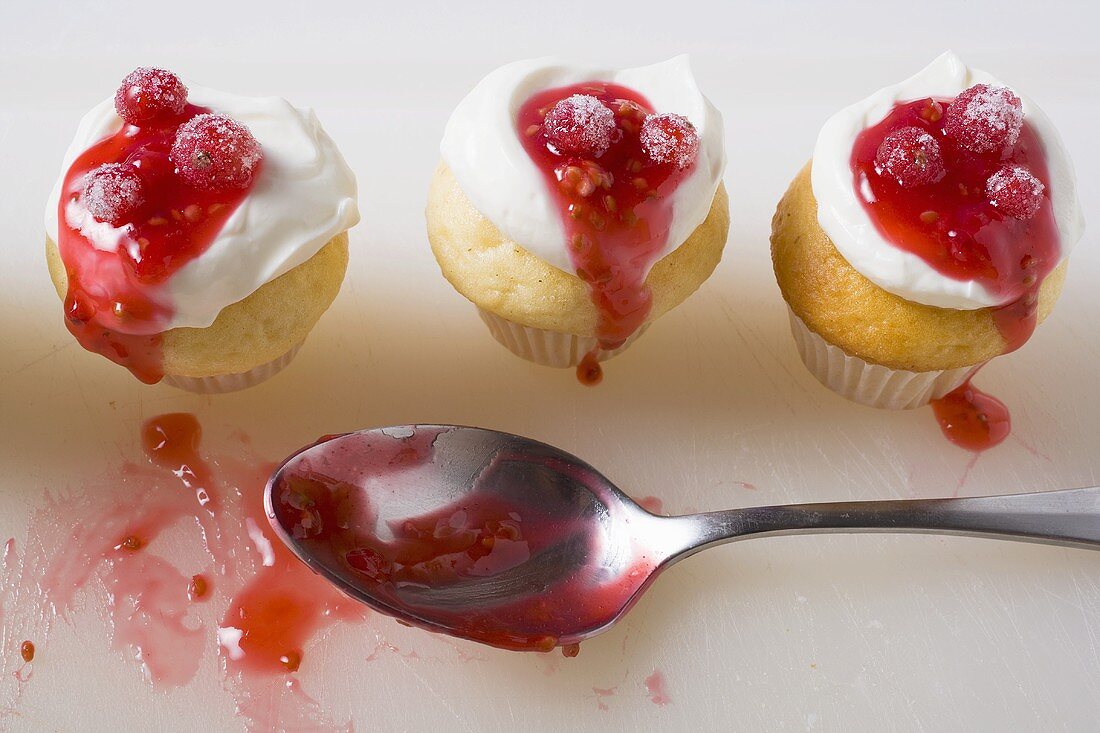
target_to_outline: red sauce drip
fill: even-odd
[[[174,307],[165,284],[178,269],[204,252],[251,188],[207,192],[189,186],[176,173],[168,157],[178,126],[208,109],[189,104],[180,116],[143,123],[141,127],[126,124],[116,133],[100,141],[78,156],[65,175],[58,210],[58,248],[69,279],[65,307],[66,325],[84,348],[102,355],[127,368],[141,381],[152,384],[162,379],[161,333],[167,329]],[[112,233],[120,238],[117,251],[98,250],[85,234],[69,225],[67,208],[83,209],[82,192],[85,176],[103,163],[136,164],[145,184],[144,201]],[[96,227],[111,230],[108,224],[96,223]]]
[[[863,131],[856,140],[851,160],[855,189],[879,232],[894,245],[918,256],[941,275],[960,280],[975,280],[1009,303],[994,310],[994,317],[1006,344],[1005,353],[1013,351],[1028,340],[1036,324],[1037,292],[1042,281],[1059,262],[1060,252],[1058,233],[1050,198],[1053,194],[1044,148],[1035,131],[1025,122],[1017,142],[1007,150],[977,155],[958,146],[944,132],[944,111],[950,107],[951,101],[925,99],[896,105],[883,121]],[[891,176],[877,174],[875,154],[887,134],[906,126],[920,127],[938,140],[947,172],[939,183],[903,188]],[[986,180],[1004,165],[1024,165],[1047,186],[1039,213],[1031,220],[1020,220],[1002,213],[991,204],[985,192]]]
[[[933,411],[944,435],[953,443],[967,450],[979,452],[998,445],[1010,434],[1011,421],[1008,409],[1001,401],[975,388],[969,380],[943,397],[932,402]]]
[[[29,663],[33,661],[35,657],[35,644],[27,639],[20,644],[20,655],[25,663]]]
[[[603,379],[603,370],[598,358],[598,351],[593,351],[586,354],[578,365],[576,370],[578,381],[587,386],[595,386],[601,383]]]
[[[562,646],[561,649],[563,656],[567,658],[574,658],[578,656],[580,652],[580,643],[573,643]]]
[[[114,548],[118,550],[128,552],[137,552],[145,546],[146,542],[143,538],[135,535],[128,535]]]
[[[652,578],[653,565],[643,557],[624,576],[604,579],[597,568],[584,567],[556,583],[550,593],[544,586],[509,601],[487,602],[484,607],[451,609],[428,601],[423,592],[506,574],[539,557],[541,553],[589,527],[574,526],[571,521],[550,519],[522,503],[522,490],[502,497],[498,484],[514,474],[500,468],[504,464],[521,462],[538,466],[541,459],[528,456],[498,456],[478,480],[494,487],[493,492],[471,492],[452,504],[428,513],[382,521],[361,482],[393,470],[395,466],[409,466],[407,454],[428,460],[435,432],[422,430],[413,437],[381,445],[360,434],[345,435],[314,446],[283,468],[273,492],[274,520],[290,530],[294,542],[309,552],[320,564],[349,583],[368,588],[378,610],[393,615],[396,610],[419,626],[511,650],[548,651],[562,644],[567,657],[578,638],[558,637],[561,629],[595,628],[613,622]],[[578,475],[589,487],[598,484],[597,478]]]
[[[598,312],[597,348],[585,358],[577,372],[579,380],[588,385],[599,383],[598,353],[618,348],[645,323],[652,305],[652,296],[644,277],[665,246],[673,215],[668,197],[693,168],[678,169],[674,163],[657,164],[649,159],[643,150],[638,134],[645,117],[655,111],[644,97],[631,89],[605,82],[593,81],[539,92],[523,103],[517,115],[517,133],[526,150],[543,174],[549,188],[560,207],[570,257]],[[575,94],[590,95],[599,99],[613,111],[622,137],[600,156],[594,157],[561,152],[548,140],[542,124],[547,111],[558,101]]]
[[[205,599],[209,590],[209,581],[201,574],[196,574],[189,580],[187,591],[189,600],[193,602],[200,600]]]

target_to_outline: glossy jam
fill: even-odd
[[[20,644],[20,656],[25,663],[29,663],[33,661],[35,657],[35,644],[27,639]]]
[[[578,275],[585,282],[598,314],[596,333],[599,347],[578,366],[578,377],[584,384],[598,384],[601,374],[597,358],[599,352],[617,349],[644,324],[652,306],[652,294],[644,281],[651,266],[665,249],[673,212],[668,198],[692,168],[679,169],[672,163],[658,164],[650,161],[643,151],[638,134],[646,115],[654,112],[648,101],[635,91],[610,83],[595,81],[537,92],[520,107],[517,116],[517,132],[528,154],[542,172],[549,190],[560,208],[568,252]],[[621,137],[598,157],[562,153],[548,140],[542,124],[547,111],[560,100],[575,94],[590,95],[602,100],[614,113]]]
[[[1011,421],[1008,409],[1001,401],[975,388],[968,379],[965,383],[940,399],[933,401],[932,406],[936,418],[944,434],[952,443],[970,451],[979,452],[998,445],[1008,436],[1011,430]]]
[[[167,285],[170,276],[207,249],[234,210],[248,194],[250,188],[208,192],[190,187],[176,174],[168,156],[177,129],[184,121],[210,110],[189,104],[180,116],[148,122],[139,127],[124,124],[119,131],[97,143],[77,157],[65,175],[58,210],[58,247],[68,278],[65,311],[67,326],[82,346],[128,368],[138,379],[151,384],[162,378],[161,334],[170,324],[174,306]],[[109,245],[107,249],[96,248],[89,228],[73,228],[83,208],[82,189],[86,175],[103,163],[135,164],[145,184],[144,202],[116,227],[96,222],[94,239]]]
[[[883,237],[899,248],[917,255],[939,273],[956,280],[975,280],[1008,304],[994,310],[995,319],[1005,342],[1006,354],[1026,342],[1035,327],[1037,295],[1040,284],[1059,262],[1060,252],[1058,233],[1050,199],[1053,194],[1044,148],[1037,135],[1026,121],[1017,142],[1004,152],[976,154],[956,146],[944,132],[944,111],[950,107],[951,101],[926,99],[897,105],[883,121],[863,131],[856,140],[851,161],[855,187],[868,214]],[[905,189],[890,176],[877,174],[874,157],[882,141],[892,130],[913,125],[930,133],[940,144],[947,172],[941,182]],[[1003,214],[990,203],[984,188],[989,177],[1007,163],[1025,166],[1047,186],[1039,214],[1025,222]]]
[[[248,674],[296,671],[302,659],[305,643],[323,626],[338,620],[355,620],[362,617],[362,607],[327,587],[322,593],[318,587],[319,579],[296,560],[282,544],[265,534],[267,528],[262,509],[262,494],[256,490],[244,498],[246,532],[260,556],[260,569],[244,588],[236,593],[218,631],[218,639],[226,656],[228,667]],[[170,470],[190,488],[190,480],[209,481],[212,470],[198,452],[202,429],[192,414],[179,413],[161,416],[144,424],[142,432],[146,453],[154,463]],[[198,502],[205,507],[215,500],[206,493]],[[194,592],[195,586],[189,584],[189,591]]]
[[[373,607],[425,627],[506,649],[548,651],[561,644],[569,656],[580,638],[562,630],[598,628],[615,620],[652,578],[653,565],[641,551],[634,566],[621,575],[606,577],[597,563],[576,568],[549,587],[519,589],[498,600],[487,599],[483,605],[454,608],[432,601],[452,586],[525,576],[524,564],[537,563],[545,552],[591,530],[579,520],[558,519],[529,507],[522,498],[532,490],[529,485],[504,485],[516,476],[530,477],[542,465],[535,456],[497,456],[478,477],[474,489],[449,505],[407,516],[380,518],[381,509],[372,502],[374,486],[383,486],[387,475],[430,460],[435,433],[423,430],[408,438],[386,440],[365,433],[339,436],[314,445],[285,464],[272,488],[273,520],[288,530],[292,540],[340,580],[368,590]],[[570,476],[583,482],[588,476]]]
[[[31,516],[28,547],[20,560],[6,547],[7,577],[22,578],[7,609],[45,624],[29,630],[43,646],[48,640],[49,618],[71,619],[83,608],[93,608],[108,619],[112,645],[125,659],[139,661],[145,677],[159,690],[188,684],[205,664],[220,666],[225,676],[224,686],[249,729],[342,730],[303,691],[292,673],[309,658],[311,640],[325,629],[340,622],[362,619],[367,612],[293,558],[269,529],[262,505],[263,488],[273,466],[254,455],[241,438],[213,453],[203,449],[201,426],[192,414],[176,413],[151,418],[139,432],[146,460],[127,463],[96,478],[99,470],[91,471],[83,489],[53,496]],[[183,548],[203,551],[169,554],[163,534],[183,531]],[[221,663],[208,653],[220,643]],[[29,657],[29,646],[18,651]]]

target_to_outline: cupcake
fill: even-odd
[[[825,385],[850,400],[880,408],[913,408],[938,400],[937,408],[973,405],[980,396],[968,380],[988,360],[1021,347],[1051,310],[1063,286],[1068,253],[1082,235],[1083,224],[1071,162],[1053,124],[1033,102],[984,72],[968,68],[956,55],[947,52],[912,78],[878,92],[830,117],[820,132],[811,162],[795,178],[773,217],[772,254],[777,281],[790,310],[791,325],[800,354],[810,371]],[[967,427],[988,432],[993,414],[982,408],[970,415],[954,414],[945,428],[966,431]]]
[[[725,161],[721,115],[699,91],[685,56],[664,63],[619,71],[577,65],[549,58],[515,62],[490,73],[461,101],[448,122],[441,145],[442,159],[430,186],[426,215],[431,246],[445,278],[477,307],[491,334],[514,354],[545,366],[578,367],[578,377],[590,384],[600,380],[599,362],[623,351],[656,319],[683,301],[709,277],[721,257],[728,230],[727,196],[721,182]]]
[[[348,254],[347,229],[357,223],[356,182],[348,166],[311,111],[298,109],[282,99],[243,97],[183,83],[173,72],[141,67],[125,78],[115,96],[96,106],[82,119],[46,208],[46,253],[51,276],[63,303],[66,325],[83,347],[126,367],[144,383],[166,382],[196,392],[225,392],[248,387],[276,373],[290,361],[312,327],[335,298],[345,274]]]

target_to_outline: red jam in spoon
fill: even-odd
[[[290,458],[277,472],[268,488],[269,516],[286,543],[315,568],[372,606],[411,624],[506,649],[545,652],[562,645],[565,656],[575,656],[580,638],[563,629],[592,629],[607,626],[631,606],[654,575],[655,563],[640,539],[620,536],[591,539],[591,516],[582,516],[559,483],[569,481],[602,498],[606,481],[587,466],[533,451],[502,449],[482,464],[478,446],[464,446],[462,460],[475,460],[473,487],[442,506],[434,504],[440,478],[432,473],[437,441],[452,429],[418,426],[402,436],[376,430],[326,438]],[[589,563],[577,566],[564,558],[583,542],[592,542],[586,553]],[[630,553],[628,569],[610,573],[603,561]],[[607,512],[618,511],[610,501]]]
[[[652,306],[652,295],[645,281],[650,267],[665,249],[673,214],[669,196],[692,170],[700,143],[694,127],[683,116],[668,114],[654,115],[652,106],[637,92],[616,84],[594,81],[537,92],[521,106],[517,116],[517,133],[531,158],[542,172],[561,213],[569,255],[598,312],[596,349],[586,355],[578,368],[578,379],[587,385],[597,384],[600,380],[599,352],[616,350],[645,323]]]
[[[851,159],[855,190],[878,231],[895,246],[918,256],[939,273],[957,280],[975,280],[1006,302],[993,310],[993,317],[1005,342],[1004,354],[1016,350],[1029,339],[1035,327],[1039,287],[1060,260],[1059,236],[1051,204],[1050,178],[1044,148],[1035,131],[1024,121],[1020,100],[1008,89],[976,84],[953,100],[924,99],[896,105],[883,121],[863,131],[856,140]],[[1009,417],[1002,403],[975,390],[968,382],[933,405],[946,437],[967,450],[980,451],[998,444],[1008,433]]]
[[[138,69],[125,79],[116,96],[116,108],[123,121],[122,128],[78,155],[65,175],[58,208],[58,248],[68,279],[65,312],[67,326],[83,347],[128,368],[141,381],[153,384],[162,378],[161,334],[168,328],[175,310],[167,285],[172,275],[207,249],[235,209],[247,196],[263,162],[261,148],[244,125],[186,101],[187,90],[175,75],[159,69]]]

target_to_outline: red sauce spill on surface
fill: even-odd
[[[405,516],[389,502],[384,520],[370,496],[371,480],[401,468],[416,469],[404,456],[410,453],[427,462],[439,430],[422,430],[406,438],[379,438],[376,432],[350,434],[311,446],[286,464],[273,487],[274,520],[323,568],[348,584],[367,590],[376,609],[420,626],[506,649],[542,652],[579,642],[585,631],[608,625],[633,603],[653,575],[654,566],[641,551],[634,566],[618,576],[600,565],[606,547],[593,546],[589,564],[525,585],[526,579],[540,577],[523,566],[540,563],[563,543],[583,542],[592,525],[581,519],[558,519],[547,508],[536,509],[524,503],[532,482],[553,480],[544,471],[567,475],[589,487],[597,486],[598,478],[585,475],[582,466],[562,464],[553,456],[497,454],[479,475],[477,487],[445,507]],[[433,600],[456,585],[485,583],[493,578],[500,581],[486,584],[484,603],[457,606]],[[492,597],[492,587],[508,588],[498,600]],[[633,546],[617,548],[623,553],[637,549]]]
[[[663,514],[663,500],[655,496],[646,496],[637,500],[637,503],[645,510],[653,514]]]
[[[169,325],[174,307],[165,285],[170,276],[206,250],[234,210],[249,193],[250,188],[215,191],[201,190],[188,185],[174,170],[168,156],[179,126],[193,117],[210,111],[189,103],[181,115],[161,117],[138,126],[124,124],[118,132],[96,143],[77,157],[65,175],[58,208],[58,250],[65,265],[68,281],[65,309],[67,327],[85,349],[96,352],[129,369],[141,382],[154,383],[162,379],[161,335]],[[123,163],[136,166],[145,182],[145,201],[115,226],[88,218],[83,231],[71,225],[87,210],[81,193],[87,175],[104,163]],[[96,249],[89,229],[96,230],[95,239],[117,241],[117,249]]]
[[[944,435],[953,443],[967,450],[979,452],[1000,444],[1010,433],[1011,423],[1009,411],[1001,401],[975,388],[969,380],[943,397],[932,402],[933,411]]]
[[[263,488],[273,466],[245,450],[211,455],[201,450],[201,425],[192,415],[180,413],[154,417],[142,426],[141,437],[148,461],[128,464],[89,482],[82,492],[53,497],[32,516],[29,545],[16,570],[23,576],[18,595],[34,604],[33,618],[42,618],[41,607],[65,620],[96,599],[104,605],[112,631],[112,646],[130,660],[139,660],[149,681],[157,688],[181,687],[194,679],[216,638],[226,641],[225,631],[239,634],[237,645],[222,646],[226,689],[233,697],[239,714],[255,729],[340,730],[287,674],[298,668],[314,635],[341,621],[363,618],[366,608],[346,598],[290,555],[269,529],[262,507]],[[158,555],[166,529],[189,528],[208,553],[201,573],[182,572],[172,555]],[[222,601],[209,592],[214,578],[228,599],[226,618],[217,633],[205,616],[221,614],[225,607],[201,613],[194,600]],[[301,607],[294,618],[279,618],[280,600],[288,593]],[[45,640],[49,626],[39,630]]]
[[[250,674],[266,674],[298,670],[302,658],[304,645],[320,628],[338,620],[356,620],[363,617],[363,608],[325,584],[295,558],[269,531],[262,504],[262,491],[257,490],[243,498],[245,530],[260,557],[261,566],[254,578],[235,595],[218,631],[218,637],[230,669]],[[212,470],[198,452],[202,430],[196,418],[187,412],[160,416],[142,426],[143,445],[151,461],[171,471],[188,487],[209,484]],[[195,493],[201,507],[216,506],[214,498],[203,489]]]
[[[644,324],[652,305],[652,295],[645,281],[646,273],[665,247],[673,213],[668,197],[691,171],[691,166],[681,169],[672,162],[655,163],[644,153],[639,134],[641,123],[655,110],[641,94],[622,86],[597,80],[538,92],[522,105],[517,114],[517,134],[531,158],[541,170],[549,188],[560,207],[570,257],[598,311],[597,346],[576,371],[582,384],[598,384],[598,352],[617,349]],[[548,138],[542,122],[555,103],[575,94],[597,97],[614,113],[617,131],[609,148],[598,156],[561,152]]]
[[[657,670],[645,679],[644,684],[647,692],[650,696],[651,701],[658,706],[664,706],[670,703],[671,699],[667,691],[666,681],[662,672]]]
[[[192,492],[197,509],[194,516],[201,526],[208,550],[217,563],[217,569],[226,573],[232,569],[232,555],[218,537],[224,531],[219,513],[221,506],[215,488],[216,481],[212,469],[198,453],[203,431],[195,415],[188,413],[167,413],[146,421],[141,427],[141,440],[144,453],[152,464],[169,472],[183,488]]]
[[[234,596],[218,630],[218,638],[229,670],[249,676],[267,676],[297,671],[301,663],[307,642],[324,628],[340,621],[355,621],[364,618],[366,610],[362,605],[343,595],[295,558],[271,532],[263,513],[261,497],[255,497],[255,506],[248,513],[248,529],[262,557],[262,567],[243,589]]]
[[[20,644],[20,655],[25,663],[29,663],[33,661],[35,657],[35,644],[27,639]]]
[[[924,99],[896,105],[883,121],[863,131],[857,138],[851,160],[855,190],[882,236],[898,247],[918,256],[938,272],[953,279],[977,281],[1007,303],[993,309],[993,318],[1005,343],[1004,354],[1020,348],[1032,335],[1037,321],[1038,292],[1042,282],[1060,260],[1060,243],[1051,201],[1053,191],[1043,144],[1025,119],[1018,141],[1005,149],[981,154],[962,149],[943,129],[951,100]],[[935,414],[948,440],[968,450],[981,451],[1000,443],[1009,432],[1010,422],[1005,404],[975,389],[969,382],[932,404]],[[947,172],[939,182],[904,188],[890,175],[880,175],[876,170],[875,154],[888,134],[909,125],[930,133],[939,145]],[[1046,187],[1037,215],[1030,219],[1019,219],[1001,212],[991,202],[986,191],[986,180],[1005,166],[1026,166]]]

